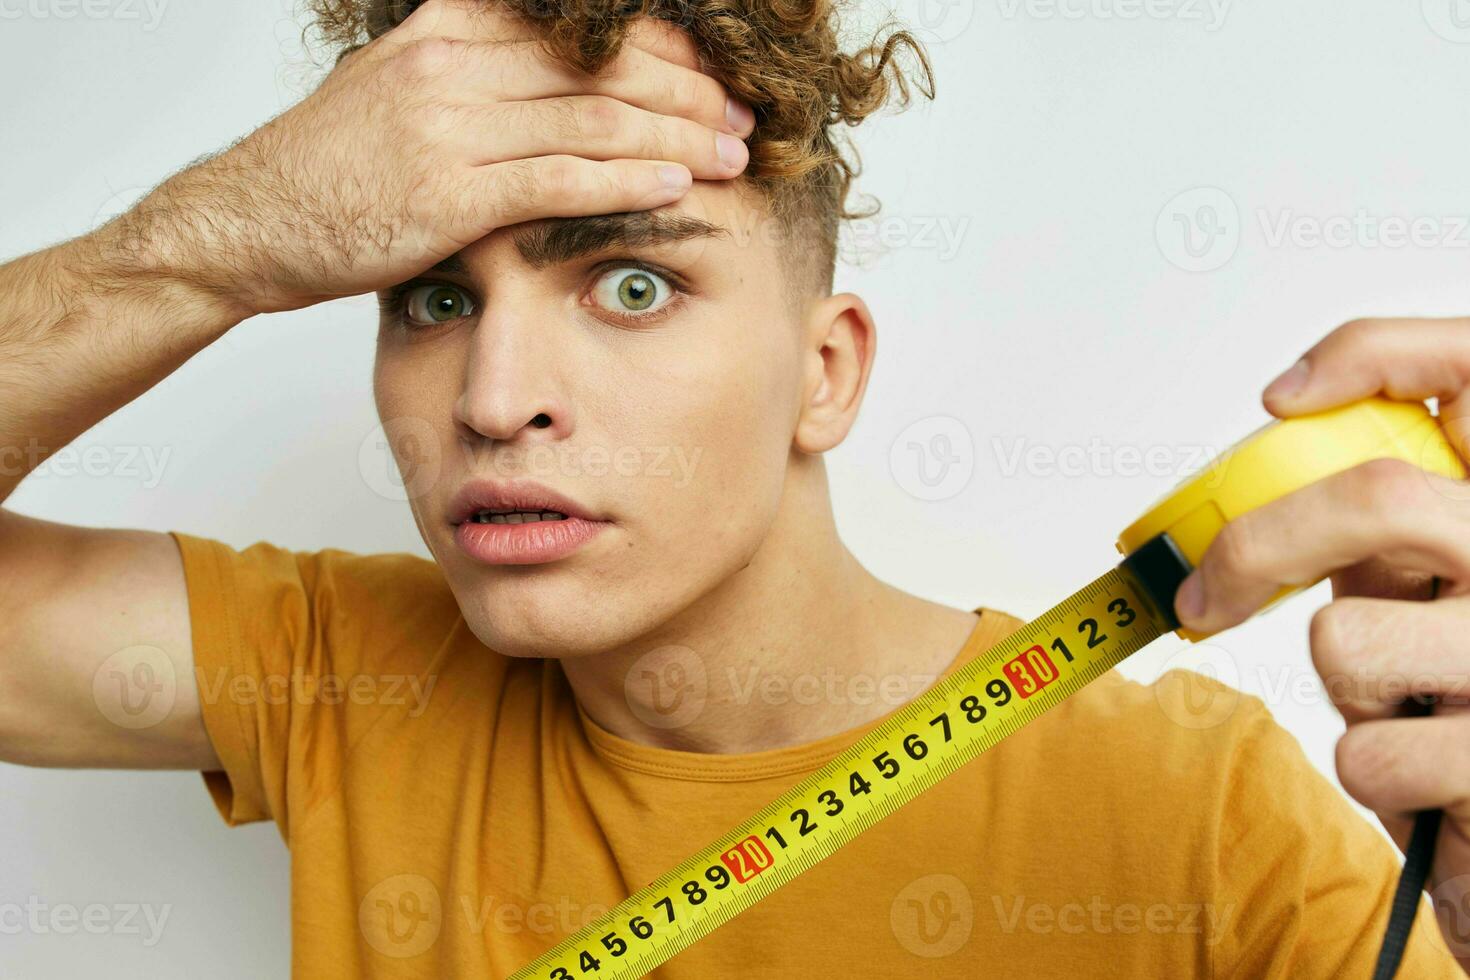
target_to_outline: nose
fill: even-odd
[[[461,391],[455,405],[455,421],[462,438],[470,442],[486,440],[509,443],[562,438],[569,432],[570,417],[560,386],[557,352],[536,324],[513,314],[497,317],[488,311],[474,328]]]

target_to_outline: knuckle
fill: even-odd
[[[704,82],[705,76],[697,76],[690,79],[674,79],[668,85],[663,95],[666,102],[672,111],[680,115],[693,116],[706,103],[712,104],[715,97],[713,90],[719,84],[711,80]]]
[[[533,183],[540,186],[533,186],[530,190],[544,194],[550,194],[560,198],[570,198],[575,196],[581,187],[580,171],[575,158],[568,155],[556,155],[545,159],[538,179],[533,176]]]
[[[590,141],[606,141],[617,134],[624,118],[620,103],[616,99],[606,96],[592,95],[581,98],[578,103],[579,112],[577,120],[580,137]]]
[[[1408,461],[1392,458],[1377,458],[1358,465],[1355,470],[1352,482],[1359,503],[1372,512],[1387,518],[1402,515],[1418,505],[1425,486],[1422,471]]]
[[[1252,529],[1248,514],[1227,523],[1220,532],[1212,548],[1217,567],[1231,575],[1249,577],[1261,568],[1261,557],[1257,537]]]
[[[1335,746],[1335,765],[1344,789],[1354,798],[1366,803],[1374,789],[1393,768],[1393,760],[1380,739],[1376,738],[1371,730],[1361,727],[1352,727],[1347,730]]]
[[[1345,322],[1336,332],[1339,342],[1352,346],[1360,346],[1374,343],[1386,326],[1387,321],[1374,317],[1362,317]]]
[[[392,61],[393,69],[399,76],[410,79],[423,79],[436,77],[446,71],[453,58],[458,42],[447,38],[430,36],[416,38],[400,46]]]
[[[1318,673],[1325,676],[1340,672],[1342,664],[1342,638],[1344,634],[1344,603],[1337,601],[1319,608],[1312,616],[1309,623],[1309,646],[1313,664]]]

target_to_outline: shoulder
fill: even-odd
[[[192,620],[198,637],[227,632],[244,644],[300,654],[310,649],[337,658],[390,661],[406,654],[418,655],[464,625],[454,596],[435,562],[412,554],[400,552],[366,554],[335,548],[301,551],[261,540],[240,548],[218,540],[173,531],[184,566]]]

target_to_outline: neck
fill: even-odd
[[[833,520],[823,464],[818,457],[800,460],[770,531],[748,564],[659,628],[618,649],[560,662],[579,704],[595,722],[615,735],[648,745],[709,753],[745,753],[802,744],[853,728],[885,715],[923,691],[952,663],[977,623],[976,615],[911,596],[876,579],[842,545]]]

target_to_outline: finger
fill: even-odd
[[[1470,817],[1470,715],[1434,716],[1373,721],[1352,726],[1336,744],[1336,768],[1345,792],[1379,814],[1401,815],[1424,809],[1441,808],[1461,823]]]
[[[1330,577],[1334,598],[1357,596],[1412,600],[1426,600],[1435,597],[1434,574],[1396,567],[1375,556],[1333,572]]]
[[[1432,695],[1441,701],[1436,709],[1443,714],[1470,708],[1470,671],[1464,649],[1464,632],[1470,617],[1470,600],[1461,597],[1430,602],[1367,598],[1337,599],[1315,612],[1309,630],[1312,661],[1331,700],[1350,725],[1398,716],[1407,698]]]
[[[629,27],[625,42],[664,61],[698,72],[703,72],[702,61],[696,44],[688,32],[665,20],[645,15],[635,19]]]
[[[1184,626],[1211,633],[1243,622],[1284,586],[1302,586],[1314,583],[1333,571],[1375,556],[1394,566],[1434,574],[1458,584],[1470,580],[1470,509],[1454,501],[1459,483],[1397,459],[1374,459],[1317,481],[1227,522],[1176,595],[1176,610]]]
[[[465,122],[448,138],[462,143],[472,165],[485,165],[517,159],[560,154],[578,155],[593,160],[637,158],[681,162],[699,179],[727,179],[738,175],[750,160],[746,143],[729,133],[716,133],[699,124],[678,117],[658,115],[605,96],[575,96],[498,105],[461,111]],[[495,133],[494,140],[486,140],[484,133]]]
[[[689,170],[677,162],[622,159],[599,162],[568,154],[523,159],[472,169],[471,185],[464,190],[465,200],[484,202],[465,241],[474,241],[500,227],[541,218],[620,213],[655,208],[682,198],[693,182]]]
[[[713,129],[745,137],[754,131],[755,119],[752,109],[730,96],[724,86],[710,76],[666,61],[638,48],[625,48],[602,75],[594,77],[556,61],[536,42],[521,42],[509,44],[462,42],[452,64],[444,72],[446,100],[468,105],[487,105],[498,102],[527,101],[577,95],[602,95],[648,111],[688,119]]]
[[[1263,391],[1263,405],[1280,418],[1317,411],[1378,394],[1401,400],[1439,399],[1443,426],[1463,459],[1468,453],[1470,401],[1463,400],[1470,391],[1470,318],[1420,319],[1369,318],[1351,321],[1332,331]]]

